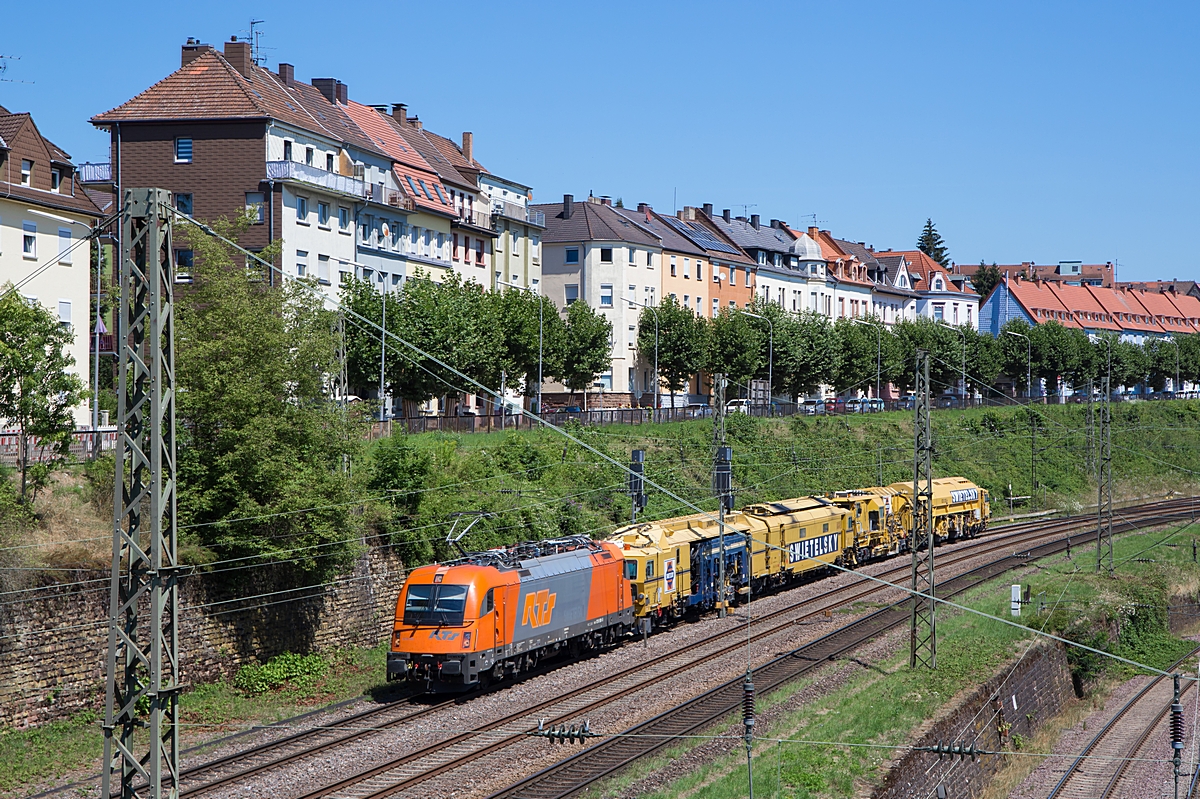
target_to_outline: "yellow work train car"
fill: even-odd
[[[947,477],[933,479],[932,514],[935,540],[939,543],[973,537],[985,531],[990,517],[989,493],[965,478],[959,477]],[[893,498],[893,513],[898,515],[901,529],[912,530],[912,482],[898,482],[888,487],[897,491]]]
[[[896,555],[907,550],[908,529],[903,527],[899,515],[894,512],[894,499],[900,492],[893,486],[868,488],[833,492],[827,495],[827,500],[848,512],[846,554],[849,565],[856,565]]]
[[[802,497],[747,506],[741,513],[750,536],[752,588],[781,586],[809,572],[826,571],[831,563],[842,565],[845,561],[846,534],[849,512],[824,499],[817,497]]]

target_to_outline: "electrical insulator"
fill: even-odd
[[[743,685],[743,716],[745,731],[745,736],[748,742],[753,734],[753,728],[755,724],[755,688],[749,673]]]
[[[1171,720],[1170,725],[1172,748],[1176,750],[1182,750],[1184,747],[1184,731],[1183,708],[1182,703],[1176,702],[1171,705]]]

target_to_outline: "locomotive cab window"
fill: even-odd
[[[876,532],[879,528],[879,511],[875,510],[869,511],[869,519],[870,529]]]
[[[414,585],[409,587],[406,599],[403,623],[413,625],[429,624],[438,625],[455,625],[463,623],[468,586],[464,585],[440,584],[442,585]]]
[[[649,560],[646,562],[645,573],[646,580],[649,580],[654,577],[655,573],[655,564],[653,560]]]
[[[637,580],[638,574],[638,565],[636,560],[626,559],[625,562],[625,578],[628,580]]]
[[[494,588],[488,590],[481,605],[480,618],[490,613],[494,610]]]

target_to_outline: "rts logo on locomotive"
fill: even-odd
[[[526,593],[523,608],[523,625],[528,625],[534,628],[540,627],[550,623],[556,599],[556,593],[552,593],[548,590]]]

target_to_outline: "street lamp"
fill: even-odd
[[[875,328],[877,335],[877,360],[876,399],[880,399],[881,393],[881,340],[882,326],[879,322],[874,323],[870,322],[863,318],[858,317],[854,317],[850,320],[853,324],[869,326]]]
[[[100,300],[101,296],[100,283],[100,261],[98,253],[96,276],[96,307],[97,323],[92,332],[93,340],[93,385],[92,408],[92,427],[94,439],[93,448],[93,456],[98,455],[100,443],[98,428],[98,383],[100,342],[99,341],[101,321]],[[48,213],[35,209],[27,208],[25,212],[44,217],[63,223],[76,225],[87,228],[89,232],[89,237],[97,231],[95,227],[73,219]]]
[[[965,366],[967,345],[965,333],[960,327],[950,325],[943,319],[939,320],[940,324],[958,333],[962,338],[962,393],[963,405],[965,408],[966,390]]]
[[[622,298],[628,303],[642,307],[651,311],[655,320],[655,338],[654,361],[655,389],[655,397],[654,408],[652,412],[652,418],[657,418],[657,414],[660,404],[660,380],[658,368],[659,322],[657,311],[653,306],[647,305],[627,296]]]
[[[543,412],[542,403],[543,368],[543,301],[540,293],[534,292],[532,288],[519,286],[497,278],[497,283],[520,290],[529,291],[537,297],[539,305],[539,346],[538,369],[537,410],[537,415],[541,416]]]
[[[1176,336],[1172,336],[1170,340],[1176,348],[1176,361],[1175,376],[1173,386],[1173,391],[1177,399],[1180,389],[1179,372],[1180,356],[1180,352],[1178,340]]]
[[[747,310],[734,308],[749,317],[756,318],[766,322],[769,328],[768,384],[768,413],[773,416],[773,407],[772,403],[773,387],[773,324],[769,318],[765,316],[753,313]]]
[[[1012,330],[1005,330],[1005,334],[1011,335],[1025,339],[1027,343],[1027,395],[1031,404],[1032,400],[1031,355],[1031,342],[1028,336]]]

